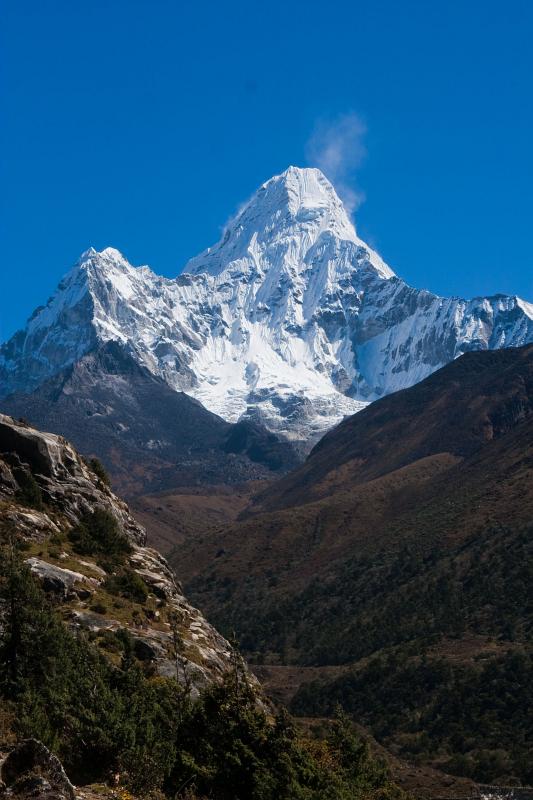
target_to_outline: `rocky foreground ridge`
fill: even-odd
[[[391,781],[385,764],[374,756],[348,719],[342,717],[309,737],[298,732],[286,713],[266,704],[237,652],[190,606],[161,555],[145,546],[145,533],[107,485],[107,475],[98,461],[84,462],[64,438],[35,430],[26,423],[0,414],[0,532],[2,548],[0,579],[0,797],[22,800],[124,800],[147,798],[154,800],[248,800],[377,798],[376,791],[383,789],[383,798],[408,799]]]
[[[24,539],[26,563],[60,605],[63,617],[71,627],[84,629],[104,644],[109,634],[126,628],[133,638],[136,656],[164,676],[178,677],[189,685],[193,695],[209,683],[219,680],[231,667],[232,647],[184,597],[180,586],[164,559],[157,551],[147,547],[145,530],[132,517],[126,504],[113,493],[103,478],[98,476],[63,437],[39,431],[0,413],[0,523],[4,537],[13,533]],[[68,534],[97,509],[116,522],[116,532],[128,541],[126,562],[121,568],[134,588],[127,592],[117,592],[113,582],[114,576],[95,556],[76,553]],[[179,656],[176,651],[176,638],[179,642]]]

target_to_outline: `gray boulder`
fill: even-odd
[[[14,746],[8,754],[1,766],[0,777],[8,793],[13,796],[54,800],[75,800],[75,790],[58,758],[50,752],[43,743],[35,739],[27,739]]]

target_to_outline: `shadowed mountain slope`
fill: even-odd
[[[172,389],[162,380],[137,363],[121,344],[111,341],[85,356],[73,366],[48,381],[30,395],[14,395],[2,401],[2,408],[8,413],[26,418],[39,427],[59,433],[72,440],[81,452],[99,457],[108,469],[116,486],[130,495],[143,491],[155,491],[172,486],[237,482],[253,478],[263,478],[297,463],[292,447],[258,425],[246,422],[232,425],[206,409],[190,396]]]
[[[416,462],[421,459],[447,453],[460,458],[468,458],[489,442],[502,436],[533,414],[533,346],[522,348],[466,354],[412,388],[401,391],[375,402],[358,414],[347,419],[324,437],[315,447],[305,464],[263,494],[257,501],[257,506],[269,510],[301,504],[379,477]]]

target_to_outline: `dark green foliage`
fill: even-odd
[[[400,654],[394,654],[385,659],[375,657],[362,668],[328,683],[313,683],[302,686],[293,700],[293,712],[317,716],[330,714],[339,702],[362,723],[370,727],[375,735],[389,747],[400,740],[402,754],[410,758],[425,754],[431,756],[448,755],[447,771],[486,782],[493,782],[515,776],[527,784],[533,780],[533,749],[533,719],[529,711],[533,706],[533,655],[522,652],[509,652],[504,656],[475,666],[451,664],[441,659],[410,659]]]
[[[3,564],[5,575],[1,592],[11,607],[0,644],[1,686],[3,695],[16,705],[17,733],[22,736],[33,736],[40,739],[60,755],[70,773],[76,780],[97,777],[90,769],[106,771],[114,762],[115,738],[120,720],[120,708],[114,697],[111,672],[105,661],[81,638],[73,637],[54,613],[26,567],[14,561]]]
[[[108,577],[104,583],[103,588],[110,593],[129,599],[141,604],[145,603],[149,593],[147,585],[137,572],[133,570],[125,568],[119,574]]]
[[[217,586],[218,609],[212,613],[213,622],[224,632],[236,629],[245,652],[292,652],[291,662],[314,665],[351,663],[382,649],[418,640],[421,648],[441,636],[461,637],[465,632],[494,636],[506,640],[532,641],[533,637],[533,596],[530,589],[533,578],[533,526],[512,530],[502,527],[487,529],[485,533],[444,553],[434,547],[423,553],[405,546],[399,553],[382,552],[366,558],[354,558],[332,570],[332,579],[325,576],[312,582],[304,591],[285,600],[270,600],[270,586],[251,584],[249,595],[232,604],[232,585]],[[202,601],[199,581],[187,587],[194,600]]]
[[[533,755],[526,749],[526,737],[533,732],[524,710],[533,704],[531,667],[522,669],[519,655],[493,662],[494,666],[456,666],[443,661],[405,660],[425,652],[440,639],[460,639],[463,635],[492,636],[501,641],[529,643],[533,636],[533,571],[533,526],[510,530],[500,526],[443,553],[437,547],[421,553],[406,546],[397,554],[382,552],[370,558],[355,558],[340,567],[333,580],[316,580],[300,594],[270,606],[267,591],[251,587],[255,595],[234,610],[227,623],[241,632],[243,649],[255,652],[273,652],[290,661],[307,664],[349,663],[392,648],[405,654],[389,659],[374,658],[362,669],[325,686],[305,685],[294,699],[293,711],[307,715],[330,714],[338,701],[386,745],[421,763],[444,763],[450,772],[489,782],[505,776],[531,782]],[[214,622],[220,624],[221,618],[214,614]]]
[[[386,785],[387,771],[385,765],[373,758],[367,742],[363,741],[354,731],[353,726],[348,716],[338,706],[335,713],[335,719],[329,738],[330,749],[335,754],[340,767],[353,786],[358,788],[361,794],[367,793],[370,788],[375,790]]]
[[[120,563],[126,555],[132,551],[131,545],[125,536],[119,531],[117,521],[113,515],[103,509],[97,508],[91,513],[85,513],[76,527],[69,532],[69,539],[73,544],[73,548],[76,553],[84,555],[99,555],[104,561],[109,560],[112,565]]]
[[[171,797],[207,796],[215,800],[348,800],[363,798],[376,789],[388,791],[389,784],[381,767],[374,762],[345,719],[334,724],[329,741],[322,743],[328,757],[322,760],[308,743],[299,740],[289,719],[282,715],[272,724],[257,705],[253,691],[247,686],[239,659],[223,685],[209,687],[193,705],[186,691],[171,679],[147,678],[135,661],[133,641],[126,630],[107,637],[101,644],[123,657],[119,669],[82,635],[75,636],[66,629],[13,547],[0,555],[0,599],[6,612],[0,638],[0,701],[13,709],[18,735],[38,738],[58,754],[75,783],[106,780],[112,771],[118,770],[133,791],[142,796],[160,789]]]
[[[43,509],[43,501],[42,492],[39,485],[30,471],[20,468],[15,471],[15,477],[20,488],[16,495],[18,500],[23,504],[39,510]]]
[[[15,545],[11,544],[0,552],[2,560],[0,564],[1,593],[0,597],[5,605],[0,634],[0,682],[8,696],[15,696],[21,693],[23,677],[31,660],[31,640],[32,632],[29,621],[33,616],[42,627],[47,622],[42,615],[43,595],[35,583],[28,568],[21,566],[20,557],[16,550]]]
[[[191,786],[200,797],[208,796],[224,800],[349,800],[369,796],[375,789],[389,787],[385,768],[372,758],[367,745],[360,740],[347,718],[343,717],[333,722],[327,740],[313,744],[299,740],[290,719],[286,713],[279,714],[273,725],[267,722],[264,714],[254,703],[253,692],[246,686],[237,682],[230,676],[222,686],[213,686],[202,695],[199,702],[190,707],[182,728],[182,744],[167,788],[173,793],[181,786]]]
[[[91,469],[95,474],[106,486],[110,486],[111,481],[109,475],[107,471],[99,459],[94,457],[89,460],[88,464]]]
[[[443,766],[451,772],[490,782],[502,776],[533,782],[530,764],[533,759],[524,742],[533,732],[523,710],[533,703],[531,674],[514,664],[515,679],[500,660],[494,676],[487,666],[457,666],[445,661],[412,661],[443,640],[453,652],[453,640],[493,637],[497,642],[523,643],[526,652],[533,637],[533,525],[521,528],[489,527],[484,533],[444,551],[437,546],[417,547],[404,544],[398,552],[382,551],[370,557],[356,557],[333,567],[293,597],[271,599],[270,585],[250,582],[249,592],[236,603],[232,597],[234,586],[230,579],[213,586],[221,608],[211,616],[223,632],[235,627],[245,652],[284,662],[317,665],[351,663],[393,650],[400,654],[389,660],[374,657],[364,668],[331,684],[304,686],[294,699],[293,711],[308,716],[330,714],[338,701],[385,744],[407,758]],[[462,710],[457,722],[450,717],[449,709]]]

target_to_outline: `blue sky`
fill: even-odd
[[[135,264],[146,263],[168,277],[179,273],[187,259],[218,239],[221,226],[258,185],[290,164],[305,165],[317,156],[309,142],[318,126],[327,132],[342,120],[357,119],[359,127],[347,156],[353,169],[342,176],[345,189],[366,197],[356,212],[358,230],[409,283],[445,294],[517,293],[533,301],[533,256],[530,244],[533,214],[533,2],[392,0],[307,2],[188,2],[177,0],[3,0],[1,15],[0,101],[4,114],[1,135],[2,166],[0,339],[6,338],[49,296],[66,270],[87,247],[116,246]]]

